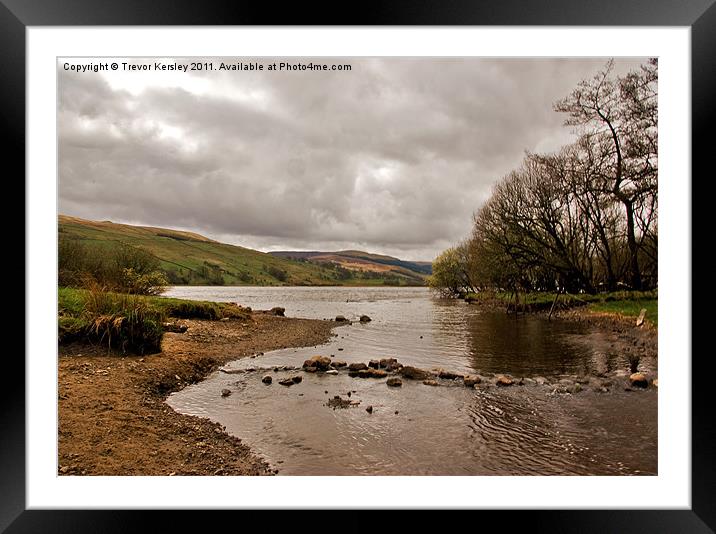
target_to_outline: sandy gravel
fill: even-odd
[[[77,344],[60,347],[58,370],[58,415],[59,475],[258,475],[273,474],[264,463],[236,438],[226,434],[221,426],[208,420],[176,413],[164,401],[170,393],[201,380],[226,362],[262,352],[281,348],[318,345],[328,340],[335,322],[287,318],[254,312],[250,321],[215,321],[183,320],[189,328],[185,334],[165,333],[161,353],[142,357],[108,354],[106,348]]]

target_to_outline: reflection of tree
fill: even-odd
[[[521,316],[509,315],[502,312],[484,312],[468,314],[465,327],[468,335],[470,356],[473,368],[488,372],[512,374],[516,376],[552,375],[557,374],[587,374],[593,371],[589,352],[582,350],[567,342],[565,335],[583,333],[584,326],[556,321],[549,321],[539,316]]]

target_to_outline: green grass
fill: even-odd
[[[356,277],[341,281],[334,270],[318,264],[291,260],[246,248],[217,242],[196,234],[166,229],[91,221],[60,215],[58,221],[58,231],[62,237],[79,240],[86,244],[107,247],[120,243],[140,248],[150,253],[160,261],[161,269],[167,273],[170,283],[174,285],[212,285],[218,282],[224,285],[253,285],[266,286],[297,285],[384,285],[384,280],[367,280]],[[399,285],[416,284],[416,279],[400,273],[390,272],[402,281]]]
[[[593,303],[589,305],[589,309],[596,312],[614,313],[630,317],[638,317],[642,308],[647,309],[645,318],[656,326],[658,326],[658,299],[637,299],[635,300],[621,300]]]
[[[575,295],[569,294],[560,294],[556,306],[557,310],[583,306],[587,306],[590,311],[619,314],[629,317],[638,317],[642,308],[646,308],[646,319],[655,325],[658,325],[658,293],[654,291],[619,291],[592,295],[586,294]],[[550,292],[519,293],[520,302],[519,310],[523,304],[527,306],[527,311],[536,311],[549,310],[554,302],[556,293]],[[466,300],[474,302],[497,303],[503,304],[509,309],[514,309],[514,295],[507,292],[482,292],[477,294],[473,293],[468,294]]]
[[[224,317],[249,318],[251,312],[232,303],[223,303],[208,301],[198,301],[156,296],[135,296],[133,297],[162,312],[168,317],[218,320]],[[58,290],[58,312],[60,316],[79,316],[83,310],[91,291],[85,289],[61,287]],[[116,300],[124,295],[113,293],[105,293]]]
[[[144,354],[160,351],[163,334],[163,324],[169,317],[180,318],[193,318],[217,320],[226,317],[245,319],[250,318],[250,311],[231,303],[219,303],[204,301],[193,301],[171,298],[130,295],[93,290],[72,288],[58,288],[58,340],[60,344],[75,341],[99,343],[126,353]]]

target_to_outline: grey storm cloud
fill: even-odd
[[[552,151],[575,138],[551,104],[568,94],[581,79],[591,77],[606,63],[602,59],[364,58],[293,58],[289,61],[351,64],[351,70],[318,72],[220,71],[176,73],[134,72],[76,72],[63,70],[64,61],[58,61],[59,212],[85,218],[192,230],[226,242],[263,250],[292,249],[329,250],[355,248],[427,261],[469,233],[473,215],[501,177],[519,165],[526,151]],[[619,72],[639,67],[640,60],[617,60]],[[261,58],[264,66],[281,59]],[[189,62],[184,59],[162,59],[166,62]],[[218,65],[220,58],[201,58]],[[122,60],[137,63],[154,60]]]

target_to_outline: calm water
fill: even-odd
[[[655,390],[628,392],[617,386],[608,393],[594,393],[589,387],[575,395],[554,395],[548,385],[470,390],[459,384],[433,387],[404,379],[402,388],[388,388],[383,380],[268,370],[238,374],[215,373],[202,382],[169,396],[168,402],[176,411],[217,420],[286,475],[382,475],[657,474],[657,395]],[[304,360],[318,353],[351,362],[388,357],[426,369],[439,367],[459,372],[500,373],[529,377],[541,376],[556,380],[568,375],[592,375],[629,367],[624,357],[611,351],[609,336],[580,324],[484,311],[463,302],[434,298],[426,288],[356,288],[174,287],[166,295],[183,298],[236,302],[257,309],[284,306],[287,317],[332,318],[339,314],[356,321],[363,313],[372,317],[371,323],[337,327],[330,343],[314,348],[282,350],[228,364],[227,369],[266,368],[287,365],[300,366]],[[336,394],[347,398],[348,391],[359,406],[333,410],[324,404]],[[303,382],[288,388],[277,384],[279,379],[297,374],[303,375]],[[260,380],[268,371],[275,381],[268,387]],[[642,369],[656,369],[656,361],[642,361]],[[220,397],[223,388],[233,391],[230,397]],[[364,410],[369,404],[375,408],[371,415]]]

